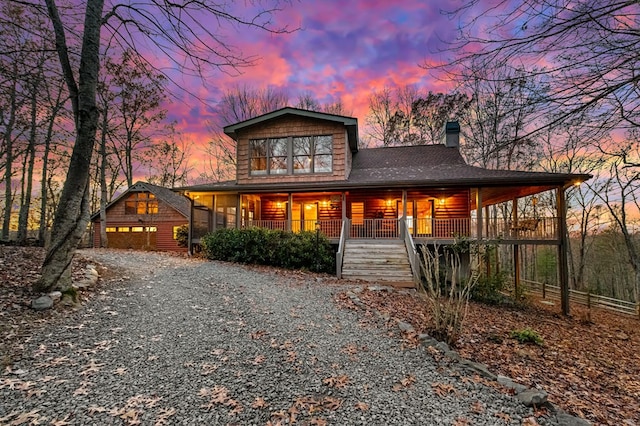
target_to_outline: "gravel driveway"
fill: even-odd
[[[0,376],[0,424],[30,424],[84,425],[91,424],[223,424],[303,424],[316,425],[445,424],[468,425],[520,424],[533,413],[513,398],[437,365],[424,348],[403,349],[399,337],[384,327],[372,326],[363,315],[337,307],[332,296],[346,287],[324,284],[313,276],[188,259],[156,253],[95,250],[82,253],[110,269],[117,268],[117,277],[75,313],[51,325],[37,326],[37,333],[24,342],[23,358]]]

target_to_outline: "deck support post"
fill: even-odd
[[[485,230],[485,235],[487,239],[495,238],[495,232],[490,234],[490,217],[489,206],[485,206],[484,214]],[[491,263],[490,252],[486,251],[488,249],[485,249],[485,272],[487,277],[491,276]]]
[[[557,187],[557,201],[558,231],[558,272],[561,297],[561,307],[563,315],[568,316],[570,313],[569,300],[569,274],[568,267],[567,236],[566,213],[565,187]]]
[[[514,243],[513,248],[514,276],[514,296],[518,297],[520,286],[520,266],[519,245]],[[512,211],[512,220],[514,229],[517,229],[518,215],[518,201],[516,197],[511,204],[513,204]]]
[[[477,242],[479,243],[483,240],[483,223],[482,200],[482,191],[479,186],[476,190],[476,200],[477,222],[476,226]]]

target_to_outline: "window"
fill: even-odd
[[[297,137],[293,139],[293,173],[312,173],[312,137]]]
[[[119,232],[129,232],[129,227],[118,227],[117,230]]]
[[[332,136],[309,136],[307,137],[297,137],[293,138],[293,173],[316,173],[331,172],[332,168]]]
[[[313,172],[317,173],[326,172],[332,172],[332,136],[318,136],[315,137],[313,162],[314,168]]]
[[[363,225],[364,221],[364,203],[362,202],[352,202],[351,205],[351,216],[352,224],[355,225]]]
[[[250,140],[250,175],[321,173],[332,172],[332,136],[328,135],[321,136],[309,136]]]
[[[116,232],[117,230],[117,228],[115,227],[106,227],[106,232],[110,233],[112,232]]]
[[[269,174],[287,174],[288,169],[287,165],[288,159],[288,141],[284,137],[279,139],[269,139],[269,146],[270,150],[269,155]]]
[[[250,141],[250,162],[251,174],[259,175],[267,173],[267,147],[268,141],[264,139]]]
[[[158,213],[158,202],[153,194],[145,193],[135,193],[130,195],[128,199],[125,202],[125,214],[133,215],[156,214]]]
[[[134,227],[131,227],[131,232],[142,232],[144,231],[144,227],[138,226]]]

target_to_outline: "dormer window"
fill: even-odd
[[[333,141],[330,135],[260,139],[251,139],[249,145],[250,151],[250,175],[271,175],[317,173],[330,173],[332,169],[332,161]]]
[[[332,171],[332,136],[312,136],[308,137],[293,137],[293,171],[295,174],[302,173],[320,173]]]

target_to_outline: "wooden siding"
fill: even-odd
[[[270,182],[286,183],[315,181],[328,181],[345,180],[350,170],[351,160],[351,152],[348,147],[346,130],[344,126],[340,124],[321,120],[302,117],[282,117],[253,126],[240,132],[238,136],[236,156],[237,160],[237,182],[241,184]],[[285,175],[270,175],[250,176],[249,169],[249,140],[252,139],[303,136],[313,136],[316,135],[333,135],[333,149],[332,172],[328,173]]]
[[[364,191],[362,192],[352,192],[347,195],[347,217],[352,218],[351,203],[356,202],[364,202],[364,219],[391,219],[398,218],[397,206],[397,202],[402,200],[402,191]]]
[[[456,191],[409,191],[406,197],[410,200],[429,198],[434,200],[434,225],[432,235],[437,238],[453,238],[457,234],[469,235],[469,222],[452,221],[449,219],[465,219],[470,218],[470,190],[460,190]]]

